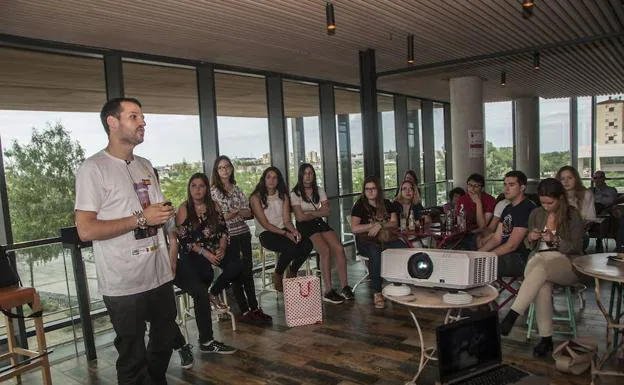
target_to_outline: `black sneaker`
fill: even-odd
[[[344,297],[345,300],[351,300],[354,298],[354,294],[351,287],[347,285],[341,291],[341,296]]]
[[[339,304],[344,302],[345,299],[340,295],[333,289],[332,289],[324,295],[323,300],[323,301],[335,304]]]
[[[188,344],[187,344],[178,350],[178,352],[180,356],[180,366],[184,369],[188,369],[192,368],[194,362],[194,358],[192,352],[192,345]]]
[[[206,344],[200,344],[200,351],[203,353],[230,354],[236,353],[237,349],[215,340],[213,340]]]

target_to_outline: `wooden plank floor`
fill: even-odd
[[[342,305],[324,304],[325,320],[323,325],[288,328],[285,324],[282,298],[277,302],[274,294],[265,294],[262,302],[266,313],[274,316],[273,326],[261,327],[237,323],[238,330],[233,333],[229,321],[214,322],[215,338],[240,349],[237,353],[227,356],[201,354],[195,346],[195,365],[190,371],[179,368],[179,355],[174,351],[168,371],[168,384],[333,384],[340,385],[363,384],[402,384],[411,379],[417,368],[416,354],[418,347],[416,330],[405,307],[389,304],[382,310],[374,310],[368,287],[364,285],[356,291],[356,300]],[[83,355],[55,364],[52,369],[55,384],[116,384],[115,368],[116,352],[111,345],[98,349],[97,363],[87,363]],[[529,342],[525,340],[526,326],[519,326],[514,329],[510,337],[503,338],[504,359],[535,373],[550,377],[553,384],[589,384],[589,375],[571,376],[555,372],[553,359],[538,360],[532,357],[532,348],[538,337]],[[579,318],[579,335],[593,337],[603,349],[605,340],[605,321],[595,305],[592,288],[585,295],[587,307]],[[443,318],[443,312],[430,311],[419,314],[419,320],[426,334],[426,345],[434,344],[434,330]],[[432,362],[423,372],[419,384],[433,384],[437,376],[437,366]],[[352,283],[363,275],[363,269],[356,263],[348,266]],[[38,372],[24,376],[24,384],[39,384],[41,380]],[[190,339],[198,338],[194,321],[189,321]],[[613,379],[603,384],[617,384]],[[602,295],[608,299],[608,291]],[[517,325],[523,324],[521,317]]]

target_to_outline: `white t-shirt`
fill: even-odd
[[[511,201],[507,199],[504,199],[499,202],[496,205],[493,212],[493,216],[499,218],[501,217],[503,211],[511,202]]]
[[[279,228],[284,228],[283,213],[283,207],[284,201],[279,198],[279,194],[276,193],[272,195],[267,195],[267,206],[264,210],[265,217],[269,223]],[[255,217],[255,233],[257,237],[263,232],[267,230],[262,227],[259,221]]]
[[[102,150],[86,160],[79,169],[76,176],[76,210],[96,212],[98,220],[111,220],[126,217],[141,209],[141,204],[133,183],[147,188],[142,199],[148,199],[151,204],[165,201],[155,177],[151,163],[147,159],[136,156],[130,164],[121,159],[116,158]],[[99,291],[104,296],[120,296],[140,293],[159,287],[173,279],[163,229],[158,227],[156,235],[137,240],[132,231],[110,239],[93,241],[93,247]]]
[[[314,211],[320,209],[322,202],[327,201],[327,197],[325,191],[320,188],[318,192],[320,198],[319,202],[316,206],[312,203],[304,201],[301,196],[300,198],[297,194],[293,192],[290,193],[291,206],[297,205],[301,206],[303,212]]]

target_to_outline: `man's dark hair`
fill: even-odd
[[[474,173],[467,178],[467,183],[471,181],[478,183],[483,187],[485,186],[485,179],[482,174]]]
[[[521,171],[517,170],[513,170],[505,174],[504,178],[510,177],[514,177],[516,178],[519,185],[527,185],[527,176]]]
[[[113,116],[119,120],[122,109],[121,103],[125,102],[129,102],[137,105],[142,108],[142,106],[138,99],[134,98],[127,98],[115,98],[108,101],[103,106],[100,114],[100,118],[106,133],[109,135],[110,133],[110,127],[108,126],[107,119],[109,116]]]
[[[448,197],[449,201],[451,201],[454,195],[464,196],[465,195],[465,191],[463,188],[459,187],[455,187],[448,193]]]

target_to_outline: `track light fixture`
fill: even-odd
[[[414,35],[410,33],[407,37],[407,61],[410,65],[414,63]]]
[[[533,0],[523,0],[522,7],[522,15],[524,19],[529,19],[533,14],[535,4]]]
[[[523,9],[530,9],[534,8],[535,4],[533,0],[523,0],[523,1],[522,5]]]
[[[539,52],[535,52],[533,55],[533,69],[535,70],[539,70],[540,68],[540,56]]]
[[[327,1],[326,6],[326,26],[328,35],[334,35],[336,31],[336,27],[334,11],[334,7],[332,3]]]
[[[504,71],[502,71],[501,74],[500,84],[501,86],[505,86],[506,84],[506,72]]]

